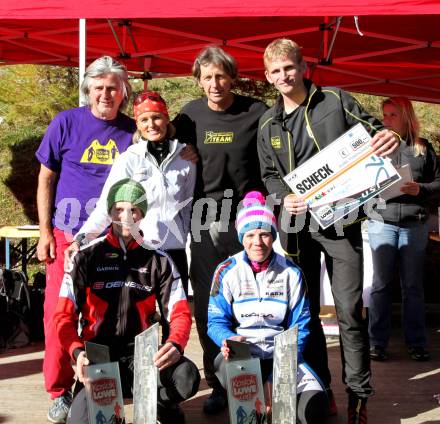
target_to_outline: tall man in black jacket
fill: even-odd
[[[207,314],[212,277],[218,264],[243,249],[238,241],[234,224],[237,205],[247,192],[262,189],[256,142],[257,138],[258,120],[267,108],[265,104],[253,98],[235,94],[231,91],[231,87],[238,74],[237,66],[234,58],[220,48],[212,46],[203,49],[195,60],[193,67],[193,75],[207,96],[187,103],[174,121],[179,141],[195,145],[200,157],[198,165],[192,223],[190,278],[194,294],[195,316],[199,337],[204,353],[204,368],[206,381],[213,390],[212,395],[204,402],[204,411],[208,414],[216,414],[226,406],[226,394],[214,373],[213,361],[219,352],[218,348],[207,335]]]
[[[302,198],[293,195],[281,178],[304,163],[358,122],[362,122],[368,131],[373,135],[372,146],[377,154],[384,155],[391,153],[397,146],[397,140],[392,132],[386,130],[380,131],[383,127],[379,121],[367,114],[349,94],[337,88],[321,88],[304,78],[306,64],[302,57],[300,46],[288,39],[279,39],[272,42],[266,49],[264,56],[266,78],[280,93],[277,103],[262,116],[259,125],[258,149],[263,180],[269,193],[274,194],[282,201],[282,212],[293,215],[292,222],[296,216],[307,213],[307,206]],[[302,269],[306,279],[310,302],[311,316],[309,340],[303,356],[317,373],[332,397],[325,340],[319,317],[320,303],[320,254],[324,251],[339,323],[343,366],[343,380],[348,385],[349,399],[349,423],[366,423],[366,400],[373,392],[370,383],[370,372],[368,338],[366,325],[362,317],[362,240],[359,221],[345,228],[342,236],[338,235],[334,227],[313,232],[309,231],[311,218],[308,212],[302,231],[280,231],[280,240],[285,251]],[[336,412],[335,404],[329,406]],[[312,227],[317,228],[316,222]]]

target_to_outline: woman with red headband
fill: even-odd
[[[170,121],[166,104],[158,92],[146,91],[138,95],[134,102],[134,117],[138,128],[133,137],[133,144],[115,160],[96,207],[76,236],[70,251],[78,250],[79,246],[87,243],[102,233],[110,224],[106,206],[106,200],[109,189],[115,182],[125,178],[130,178],[140,183],[145,189],[148,208],[145,218],[140,221],[137,233],[132,236],[147,249],[159,249],[169,254],[181,275],[186,293],[188,284],[188,267],[185,249],[187,237],[189,231],[191,210],[196,173],[195,165],[181,157],[180,153],[186,146],[173,138],[175,131]]]

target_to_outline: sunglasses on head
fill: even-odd
[[[166,104],[164,100],[161,96],[157,94],[147,93],[140,93],[136,98],[134,102],[135,105],[141,103],[146,100],[151,100],[156,102],[160,102],[164,104]]]

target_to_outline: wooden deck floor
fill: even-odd
[[[400,335],[400,330],[396,329],[390,347],[391,360],[384,363],[372,363],[373,379],[376,394],[368,403],[369,424],[440,424],[440,328],[438,322],[429,326],[429,346],[432,357],[431,361],[423,363],[414,362],[408,357]],[[0,354],[0,423],[29,424],[46,422],[46,413],[50,402],[44,390],[42,372],[43,344],[36,344],[25,348],[13,350]],[[337,339],[330,339],[328,345],[330,362],[333,378],[333,387],[339,411],[338,415],[328,420],[328,424],[342,424],[346,422],[346,395],[341,382],[340,353]],[[203,379],[199,393],[192,399],[183,404],[188,424],[216,424],[229,422],[227,412],[216,417],[206,417],[201,410],[202,401],[210,392]],[[201,357],[195,326],[186,354],[195,361],[203,373]],[[127,423],[132,421],[132,405],[126,405]]]

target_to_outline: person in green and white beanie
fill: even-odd
[[[112,222],[107,234],[80,250],[73,256],[71,265],[66,271],[61,287],[53,322],[62,346],[76,364],[77,382],[74,399],[67,418],[67,424],[90,424],[85,389],[85,371],[89,363],[85,349],[85,340],[108,346],[111,360],[119,363],[123,398],[132,397],[134,380],[134,345],[135,337],[153,324],[157,309],[160,311],[162,327],[162,344],[152,358],[159,375],[157,393],[157,420],[163,424],[184,424],[186,416],[178,404],[196,394],[201,380],[197,366],[183,355],[191,330],[191,312],[179,273],[169,255],[163,252],[144,248],[138,225],[146,216],[148,208],[145,190],[139,182],[125,178],[110,186],[106,200],[106,208]],[[82,317],[80,335],[78,331],[78,316]]]
[[[109,193],[107,199],[107,207],[109,214],[113,204],[120,201],[124,201],[129,202],[138,207],[142,212],[145,217],[148,208],[148,204],[146,198],[146,194],[144,189],[140,183],[129,178],[125,178],[117,182],[110,188]]]
[[[146,198],[146,192],[140,183],[129,178],[125,178],[115,183],[110,189],[107,198],[107,209],[112,221],[112,229],[115,236],[123,239],[126,245],[134,238],[141,244],[142,242],[142,236],[139,230],[139,222],[146,214],[148,208],[148,204]]]

